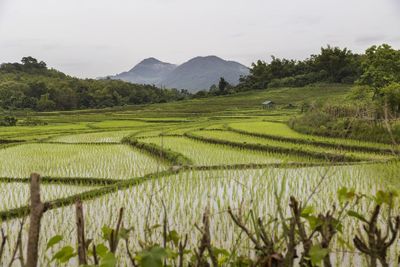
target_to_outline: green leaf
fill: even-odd
[[[312,246],[309,253],[310,259],[313,265],[318,265],[322,261],[325,256],[329,254],[329,250],[327,249],[322,248],[318,245],[313,245],[315,246]]]
[[[103,258],[102,256],[100,263],[100,267],[115,267],[117,263],[117,262],[116,258],[114,254],[110,252],[109,252],[105,254]]]
[[[103,257],[107,256],[106,255],[109,251],[109,250],[104,244],[100,244],[96,246],[96,252],[99,256],[103,258]]]
[[[124,240],[127,240],[129,237],[129,233],[134,230],[133,226],[132,228],[124,228],[122,227],[119,232],[119,237]]]
[[[111,230],[111,228],[107,226],[103,226],[102,229],[102,236],[103,240],[107,241],[110,240],[111,234],[113,230],[112,228]]]
[[[398,196],[397,192],[393,191],[386,192],[381,190],[376,193],[375,201],[376,201],[378,205],[386,204],[391,205],[393,201],[393,197],[394,198]]]
[[[61,241],[62,241],[63,237],[64,236],[59,235],[55,235],[57,236],[54,236],[48,241],[46,249],[47,250],[57,244]]]
[[[53,256],[52,261],[56,260],[61,263],[65,263],[69,261],[69,260],[77,254],[74,253],[74,249],[70,246],[65,246],[67,247],[64,247]]]
[[[347,212],[348,215],[352,217],[354,217],[366,223],[368,223],[368,221],[360,214],[355,211],[351,210]]]
[[[180,237],[177,231],[173,230],[169,232],[167,236],[167,242],[173,241],[171,242],[173,242],[175,246],[179,246],[178,245],[180,238]]]
[[[315,216],[310,216],[306,218],[309,224],[311,229],[314,230],[318,227],[322,225],[322,220]]]
[[[221,255],[228,256],[231,254],[225,249],[221,248],[213,247],[212,249],[215,256],[217,257]]]
[[[154,247],[149,250],[146,250],[140,253],[138,258],[139,262],[140,267],[162,267],[162,264],[163,260],[167,255],[166,251],[164,248],[158,247]]]
[[[343,187],[338,190],[339,203],[343,203],[351,200],[356,196],[355,189],[348,189],[347,187]]]
[[[314,211],[314,208],[312,206],[309,206],[305,207],[302,211],[301,216],[305,218],[306,217],[310,216]]]

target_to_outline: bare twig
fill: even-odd
[[[370,267],[376,267],[379,260],[382,267],[388,267],[389,265],[386,258],[388,249],[395,241],[397,237],[398,233],[400,229],[400,217],[398,216],[394,218],[394,222],[391,217],[388,220],[388,231],[384,236],[381,230],[378,226],[378,219],[381,209],[380,205],[377,205],[374,210],[369,221],[365,223],[363,228],[367,236],[368,240],[366,243],[361,236],[356,236],[353,240],[356,248],[364,254],[368,255],[370,262]],[[392,235],[389,238],[389,232]]]
[[[118,219],[117,224],[115,230],[113,229],[111,232],[111,234],[109,242],[110,248],[110,252],[115,253],[118,247],[119,239],[119,234],[122,222],[124,211],[124,210],[122,207],[120,210]]]
[[[97,245],[93,244],[93,258],[94,264],[96,267],[99,263],[99,260],[98,259],[96,246]]]
[[[178,253],[179,257],[178,263],[178,267],[183,267],[184,265],[184,254],[188,241],[188,236],[186,233],[184,241],[180,240],[179,243]]]
[[[8,238],[5,234],[3,229],[1,229],[1,238],[0,253],[0,266],[2,263],[2,259],[6,243]]]
[[[21,250],[22,246],[22,235],[23,227],[25,223],[25,219],[22,219],[20,223],[20,227],[18,232],[17,241],[16,243],[13,251],[11,260],[8,266],[11,267],[16,259],[17,259],[16,256],[18,250],[20,254],[18,258],[20,259],[21,265],[21,266],[25,266],[25,264],[23,260],[23,254]]]

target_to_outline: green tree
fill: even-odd
[[[37,103],[37,109],[40,111],[50,111],[55,109],[56,105],[56,103],[52,100],[49,99],[49,94],[45,94],[41,96],[41,97]]]
[[[367,85],[371,86],[374,90],[374,99],[381,95],[381,89],[386,86],[393,82],[400,82],[400,51],[393,49],[390,45],[385,44],[378,46],[373,46],[367,49],[363,58],[362,63],[362,68],[363,72],[358,81],[359,84],[363,85]]]
[[[339,83],[348,81],[352,83],[358,74],[359,70],[359,57],[346,48],[342,49],[338,47],[332,47],[328,45],[326,48],[321,48],[320,54],[311,56],[310,63],[312,67],[315,72],[325,72],[327,77],[327,81]]]
[[[46,63],[42,61],[38,62],[38,60],[30,56],[26,57],[23,57],[21,61],[22,62],[24,67],[28,69],[36,68],[39,69],[46,69]]]
[[[393,113],[398,114],[400,111],[400,83],[392,83],[382,88],[381,92],[383,96],[384,104],[384,105],[387,104],[390,109]]]
[[[20,82],[12,81],[5,81],[7,82],[0,83],[0,106],[4,109],[9,109],[22,108],[23,99],[25,98],[23,91],[26,90],[27,86],[26,84]]]
[[[227,90],[230,86],[230,85],[222,76],[219,81],[218,86],[219,94],[227,94]]]

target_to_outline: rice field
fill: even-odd
[[[252,151],[244,149],[239,149],[224,145],[209,144],[184,137],[177,137],[166,136],[162,137],[141,138],[139,142],[152,143],[164,148],[170,150],[180,153],[190,159],[192,159],[195,165],[204,166],[223,165],[246,164],[263,164],[272,163],[295,162],[303,162],[310,161],[306,158],[280,154],[256,151]]]
[[[285,217],[290,215],[289,197],[294,196],[317,212],[323,212],[341,205],[337,193],[340,188],[346,187],[371,196],[382,190],[398,190],[400,165],[394,156],[388,153],[378,153],[331,147],[324,147],[311,142],[322,142],[375,148],[386,145],[302,135],[294,132],[283,123],[255,122],[253,116],[221,116],[188,120],[180,118],[127,119],[133,115],[126,113],[123,120],[97,120],[72,123],[70,129],[64,124],[50,125],[27,130],[30,138],[22,138],[26,128],[8,130],[0,133],[0,139],[21,139],[29,142],[0,144],[0,177],[14,179],[10,182],[0,182],[0,213],[6,214],[8,210],[27,207],[29,196],[29,183],[20,181],[34,172],[59,180],[42,184],[42,197],[44,201],[61,200],[98,190],[99,194],[84,201],[84,210],[86,234],[95,243],[100,243],[102,238],[102,227],[114,225],[118,208],[125,207],[124,227],[134,227],[129,247],[133,250],[140,248],[144,241],[156,244],[161,244],[163,235],[159,225],[167,212],[168,227],[183,235],[188,234],[188,247],[196,249],[201,235],[195,225],[201,223],[203,213],[208,207],[211,221],[210,232],[213,246],[227,250],[237,250],[239,254],[254,255],[251,242],[234,223],[228,213],[228,208],[246,213],[252,210],[254,216],[268,220],[277,216],[278,210],[282,206]],[[75,207],[69,204],[52,208],[44,213],[39,248],[40,266],[78,266],[75,258],[63,264],[49,263],[49,259],[64,245],[76,245]],[[333,241],[333,266],[366,266],[365,259],[358,254],[351,239],[361,224],[347,215],[343,220],[343,230]],[[172,164],[161,153],[142,150],[121,141],[128,135],[144,144],[153,144],[164,152],[171,151],[188,159],[194,164],[178,166]],[[5,263],[11,260],[21,218],[13,218],[2,221],[0,226],[9,237],[10,246],[6,246],[3,258]],[[305,156],[300,153],[283,153],[278,150],[320,154],[343,155],[363,162],[344,162],[333,164],[322,158]],[[277,140],[238,132],[234,129],[250,133],[271,135],[312,141],[308,144]],[[373,198],[366,198],[352,209],[363,214],[370,212],[374,205]],[[121,244],[117,249],[118,266],[131,266],[125,247]],[[396,240],[388,254],[390,262],[395,262],[400,252],[400,241]],[[46,249],[47,243],[54,235],[62,235],[65,239],[51,249]],[[269,231],[279,235],[283,230],[278,223],[274,222],[267,226]],[[28,221],[23,228],[23,247],[27,244]],[[70,182],[77,178],[90,180],[83,185]],[[257,149],[257,145],[279,149],[270,151]],[[205,140],[212,139],[227,142],[218,144]],[[149,236],[148,226],[154,226],[154,233]],[[395,211],[400,210],[399,201],[395,201]],[[100,179],[107,181],[107,185],[99,184]]]
[[[273,147],[291,149],[301,151],[306,151],[318,153],[326,153],[334,155],[341,155],[346,156],[353,157],[357,159],[365,161],[372,160],[385,160],[393,158],[393,155],[388,154],[372,153],[346,150],[346,149],[323,148],[319,146],[289,142],[275,140],[259,137],[246,135],[234,132],[228,131],[201,130],[193,132],[193,134],[202,137],[210,138],[224,141],[224,140],[236,142],[244,144],[250,144],[271,146]]]
[[[387,186],[379,180],[368,175],[368,169],[372,168],[350,167],[328,167],[285,169],[265,169],[202,171],[190,171],[168,176],[92,200],[85,203],[85,215],[87,234],[90,238],[94,238],[95,242],[100,242],[102,234],[97,231],[105,225],[112,225],[115,221],[115,211],[124,206],[127,214],[149,214],[147,218],[143,216],[127,216],[124,221],[125,226],[135,226],[132,247],[139,247],[138,240],[144,240],[145,226],[146,220],[151,226],[161,223],[161,215],[164,211],[163,202],[168,212],[168,226],[180,233],[186,233],[190,236],[189,240],[198,240],[199,233],[195,231],[194,224],[201,221],[202,211],[209,206],[212,220],[211,234],[215,246],[227,249],[231,249],[240,234],[240,230],[231,221],[227,213],[228,206],[234,209],[241,207],[245,210],[253,209],[257,217],[267,218],[274,215],[277,211],[277,200],[274,193],[284,190],[297,197],[303,199],[311,194],[312,190],[320,183],[322,177],[326,177],[318,191],[310,201],[309,205],[318,210],[328,210],[333,204],[338,205],[337,190],[342,187],[354,188],[358,192],[367,192],[372,194]],[[57,234],[63,235],[71,244],[75,243],[75,224],[73,220],[65,221],[64,218],[74,217],[74,207],[66,207],[47,212],[43,219],[43,235],[41,241],[41,255],[47,255],[45,249],[47,240]],[[349,266],[357,266],[363,260],[358,257],[351,257],[345,254],[338,254],[334,261]],[[354,232],[358,224],[344,223],[343,237]],[[18,221],[14,220],[3,224],[7,233],[11,233],[18,226]],[[121,265],[129,264],[129,258],[123,253],[124,249],[121,245],[119,256]],[[372,204],[365,203],[355,208],[356,212],[372,208]],[[250,245],[249,240],[244,238],[240,242],[241,249],[245,251]],[[398,242],[390,252],[390,257],[394,259],[400,246]],[[155,235],[151,237],[154,242],[160,242],[161,235]],[[335,241],[335,246],[338,250],[343,249],[340,244]],[[281,203],[286,203],[289,195],[285,195]],[[195,247],[197,243],[190,243],[190,247]],[[46,262],[44,257],[41,257],[42,264]],[[284,209],[289,213],[288,207]]]
[[[4,210],[8,210],[28,205],[30,197],[30,191],[29,184],[19,183],[4,183],[0,182],[0,194],[1,198],[0,207],[0,211]],[[49,201],[54,200],[59,198],[63,198],[84,192],[95,187],[91,186],[77,185],[53,184],[43,184],[41,190],[41,196],[44,201]]]
[[[167,168],[160,161],[144,153],[124,145],[111,145],[107,144],[101,145],[77,144],[58,144],[40,143],[38,144],[26,144],[15,146],[0,150],[0,177],[23,178],[29,177],[30,173],[35,172],[39,173],[43,176],[60,177],[110,178],[111,179],[125,179],[143,176],[143,175]]]
[[[136,132],[136,131],[129,130],[127,131],[116,131],[89,133],[76,134],[59,136],[51,139],[50,142],[54,142],[75,143],[119,143],[123,138],[132,134]]]
[[[385,144],[381,144],[350,139],[338,138],[334,138],[318,136],[309,135],[300,133],[293,130],[287,125],[284,123],[264,121],[256,121],[258,122],[233,123],[228,126],[235,130],[239,130],[244,132],[264,135],[268,135],[280,137],[292,138],[296,140],[304,140],[312,142],[319,142],[336,145],[346,145],[362,147],[370,147],[390,149],[392,145]]]

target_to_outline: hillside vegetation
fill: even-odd
[[[39,111],[60,110],[67,110],[91,108],[101,108],[133,104],[156,103],[178,100],[186,98],[187,93],[183,91],[164,89],[160,89],[154,86],[133,84],[117,80],[104,80],[82,79],[71,77],[53,69],[48,69],[44,62],[39,62],[35,59],[31,57],[26,57],[22,59],[22,63],[5,63],[0,66],[0,109],[9,111],[21,109],[27,109]]]

